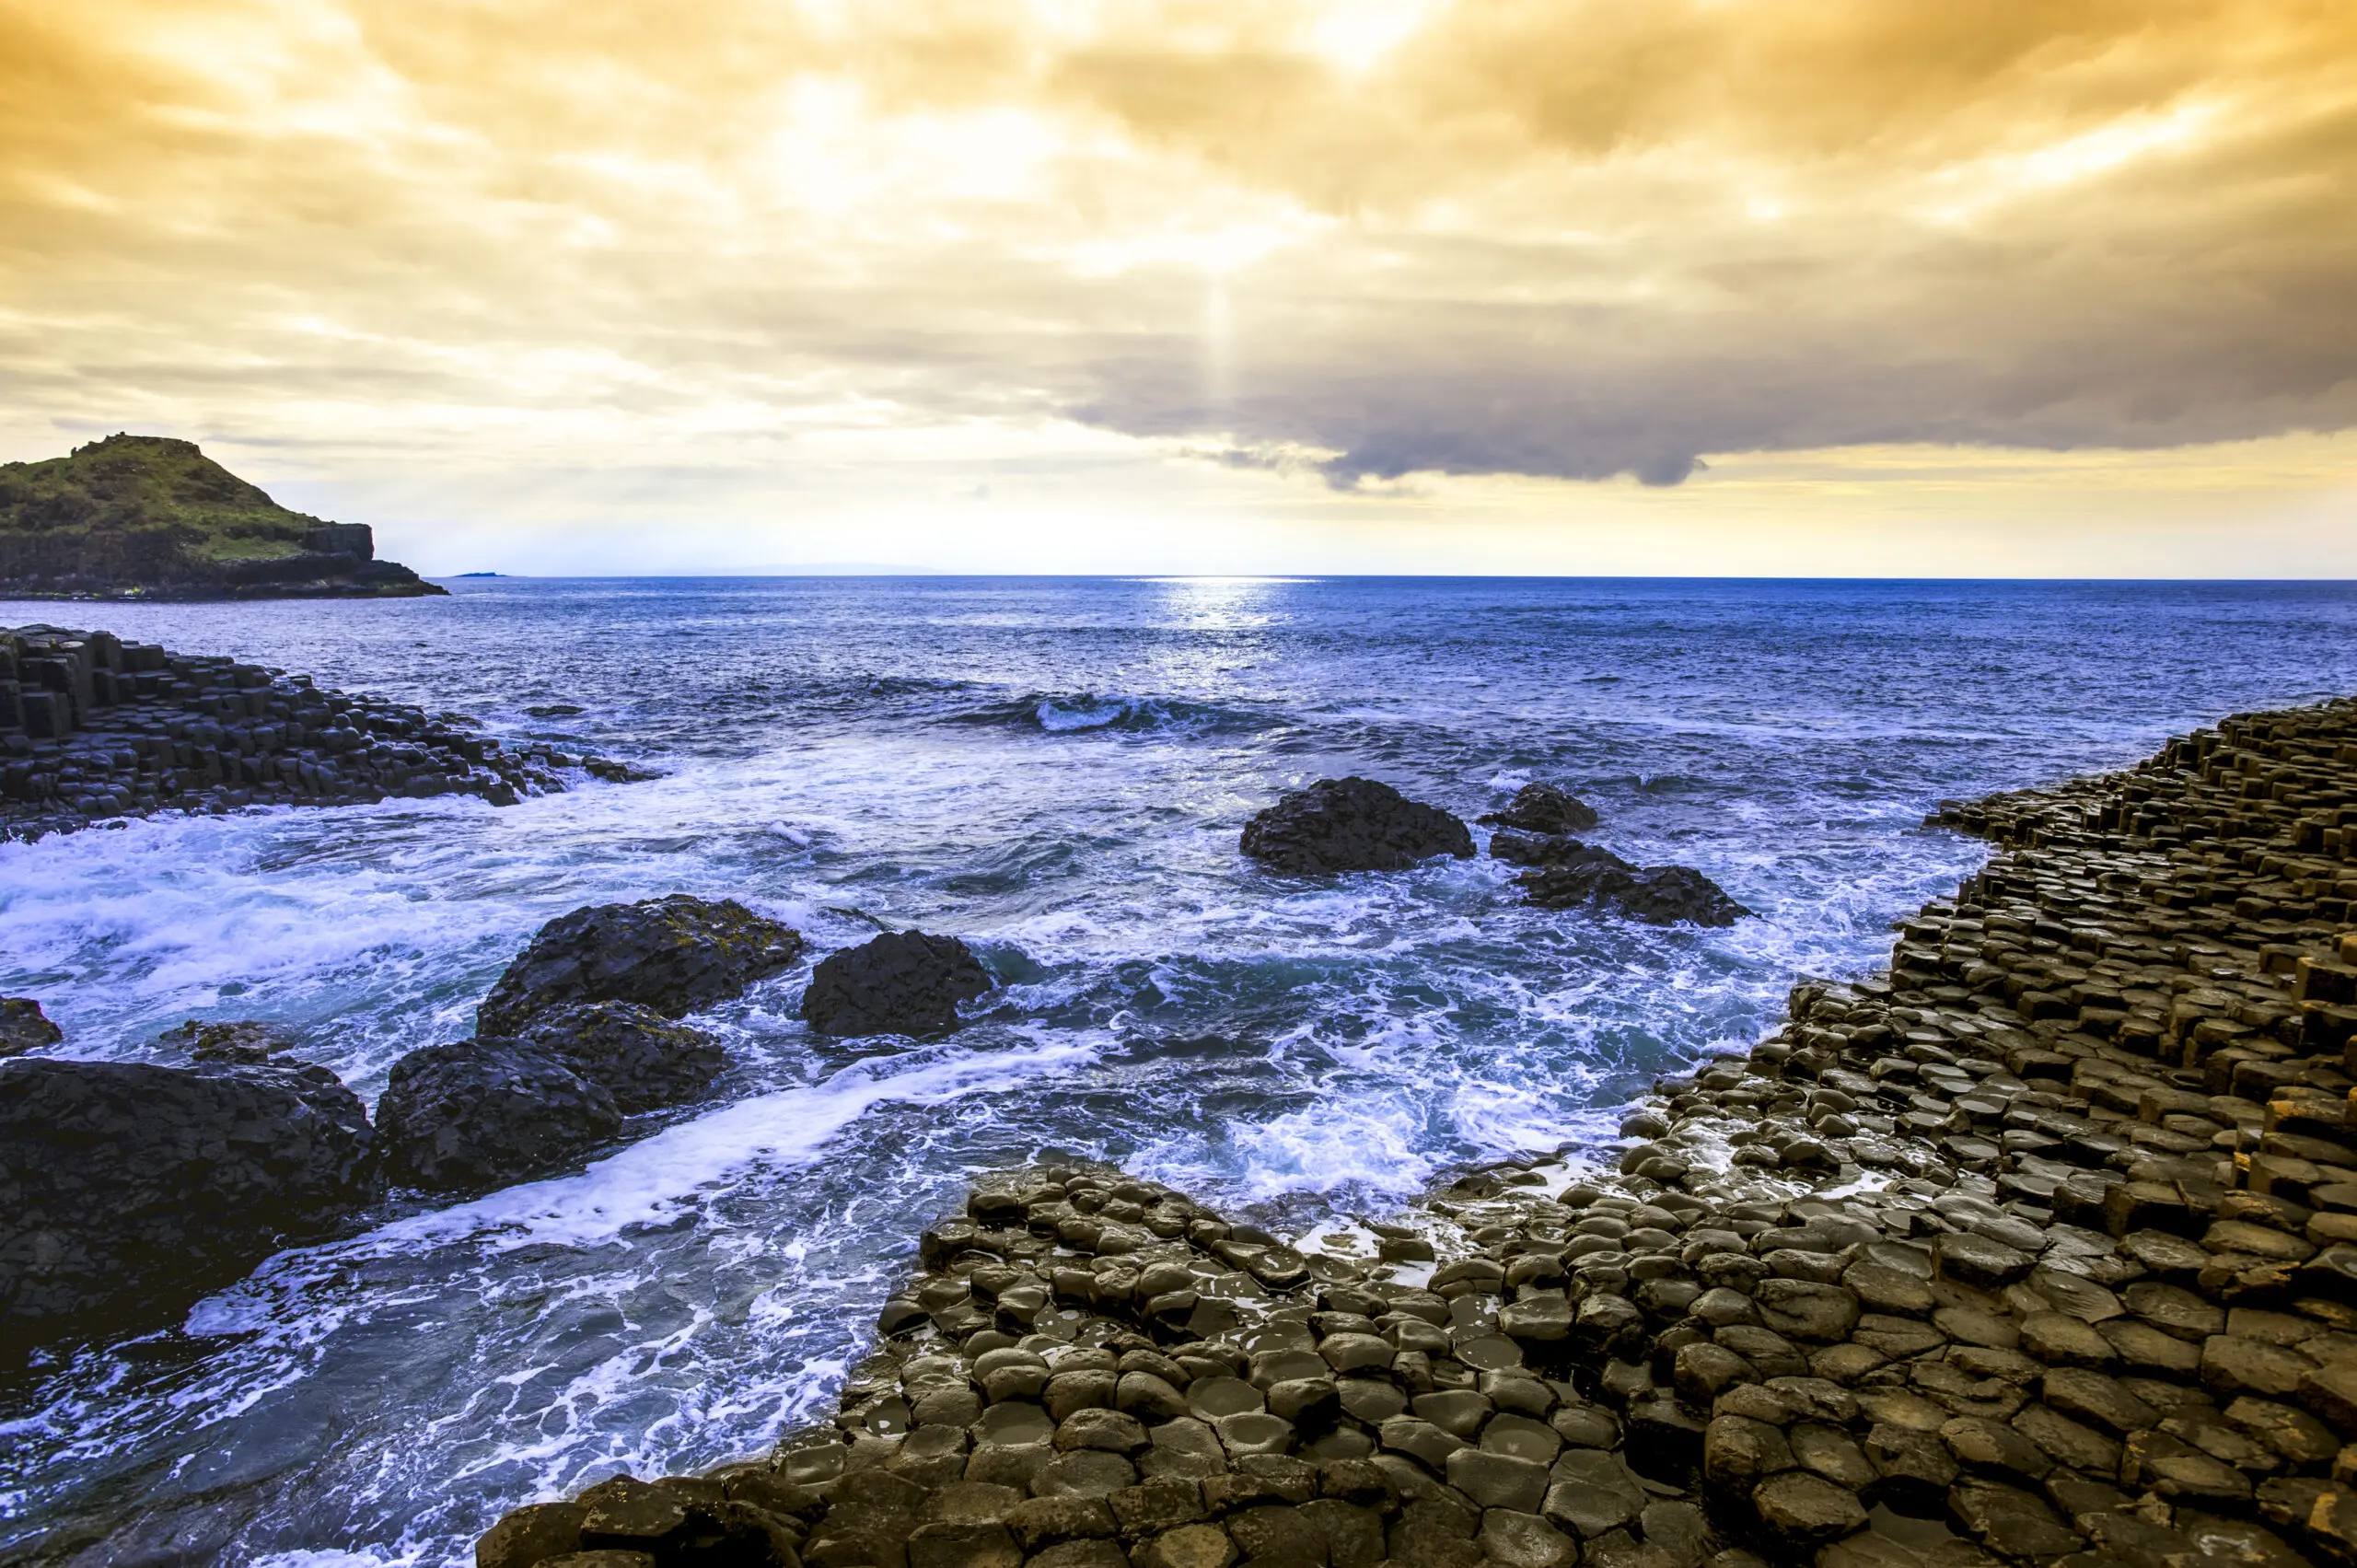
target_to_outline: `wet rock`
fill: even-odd
[[[1111,1495],[1108,1500],[1124,1536],[1133,1539],[1153,1536],[1203,1518],[1205,1512],[1200,1482],[1187,1478],[1167,1477],[1152,1479]]]
[[[2232,1424],[2293,1464],[2310,1465],[2327,1462],[2334,1457],[2341,1445],[2332,1433],[2313,1416],[2291,1406],[2245,1397],[2235,1400],[2225,1408],[2224,1416]]]
[[[623,1116],[611,1091],[583,1077],[563,1060],[517,1040],[480,1038],[413,1051],[395,1063],[377,1106],[377,1139],[388,1174],[397,1181],[437,1191],[478,1191],[560,1171],[620,1130]]]
[[[958,1005],[986,993],[995,984],[992,976],[964,942],[955,937],[911,932],[882,934],[859,946],[833,953],[818,965],[800,1005],[801,1015],[818,1032],[844,1036],[891,1034],[927,1036],[957,1028],[959,1022]]]
[[[1494,1506],[1484,1512],[1477,1542],[1486,1561],[1511,1568],[1568,1568],[1579,1560],[1580,1549],[1576,1539],[1560,1531],[1537,1514]]]
[[[1950,1493],[1950,1516],[1965,1533],[2004,1556],[2019,1558],[2048,1558],[2081,1548],[2084,1539],[2069,1528],[2039,1496],[2020,1488],[1987,1482],[1962,1482]]]
[[[2110,1475],[2118,1473],[2121,1446],[2106,1435],[2040,1403],[2026,1407],[2013,1418],[2012,1426],[2059,1463],[2091,1473]]]
[[[1338,780],[1321,779],[1306,790],[1288,795],[1253,818],[1243,831],[1241,851],[1280,872],[1303,875],[1354,871],[1403,869],[1438,854],[1469,859],[1475,851],[1464,822],[1446,811],[1406,798],[1388,785],[1356,776]]]
[[[2033,1312],[2023,1319],[2021,1349],[2040,1362],[2103,1368],[2119,1361],[2119,1353],[2108,1341],[2092,1326],[2075,1318],[2057,1312]]]
[[[1875,1313],[1922,1317],[1933,1311],[1936,1300],[1927,1281],[1910,1272],[1864,1260],[1852,1265],[1841,1276],[1841,1283],[1858,1297],[1864,1308]]]
[[[581,1551],[581,1525],[587,1509],[575,1502],[530,1504],[510,1511],[477,1541],[475,1561],[479,1568],[528,1568]]]
[[[1922,1504],[1944,1495],[1958,1475],[1958,1465],[1945,1444],[1934,1434],[1878,1422],[1869,1432],[1863,1447],[1869,1463],[1875,1467],[1883,1493],[1901,1498],[1920,1510]]]
[[[533,1016],[516,1037],[522,1043],[562,1063],[584,1079],[609,1091],[621,1113],[631,1115],[686,1101],[708,1087],[726,1063],[725,1051],[714,1037],[637,1003],[599,1002],[564,1005]]]
[[[2236,1469],[2169,1432],[2153,1431],[2134,1434],[2124,1446],[2119,1474],[2124,1483],[2168,1497],[2233,1504],[2248,1501],[2252,1493],[2251,1482]]]
[[[1990,1237],[1967,1231],[1939,1237],[1933,1247],[1938,1275],[1985,1290],[1996,1290],[2027,1273],[2036,1260],[2034,1256]]]
[[[126,644],[110,634],[38,626],[0,633],[0,839],[34,839],[105,821],[168,812],[219,813],[254,805],[326,806],[468,793],[499,805],[565,788],[555,771],[577,761],[540,745],[507,749],[454,715],[430,715],[415,707],[318,689],[308,679],[222,657],[176,655],[152,645]],[[583,759],[591,771],[611,766],[600,759]]]
[[[2152,1407],[2116,1379],[2092,1371],[2076,1368],[2056,1368],[2044,1375],[2043,1388],[2046,1402],[2057,1410],[2110,1433],[2122,1435],[2156,1425],[2160,1417]]]
[[[2203,1384],[2223,1400],[2248,1394],[2264,1399],[2281,1399],[2293,1395],[2312,1364],[2295,1350],[2233,1334],[2218,1334],[2203,1342],[2199,1370]]]
[[[30,1058],[0,1064],[0,1318],[10,1326],[5,1340],[21,1347],[64,1334],[89,1334],[168,1319],[203,1294],[236,1279],[284,1245],[324,1236],[372,1190],[371,1132],[362,1102],[328,1070],[308,1064],[171,1066]]]
[[[906,1549],[910,1568],[1019,1568],[1024,1557],[1011,1532],[1002,1524],[971,1524],[937,1521],[918,1527],[909,1537]]]
[[[1788,1279],[1761,1280],[1752,1295],[1764,1324],[1771,1330],[1803,1341],[1829,1342],[1844,1339],[1860,1319],[1860,1298],[1840,1286]]]
[[[1029,1552],[1071,1540],[1113,1538],[1119,1533],[1118,1523],[1107,1500],[1109,1493],[1095,1495],[1068,1494],[1034,1496],[1011,1510],[1006,1522],[1017,1541]]]
[[[1128,1459],[1119,1454],[1098,1448],[1077,1448],[1062,1452],[1035,1472],[1030,1487],[1038,1498],[1101,1500],[1139,1482],[1140,1473]]]
[[[1527,866],[1538,867],[1568,865],[1615,863],[1617,859],[1607,851],[1588,846],[1576,838],[1562,834],[1543,834],[1502,828],[1492,837],[1488,850],[1492,858]]]
[[[1237,1550],[1225,1531],[1211,1524],[1192,1524],[1179,1527],[1155,1537],[1132,1557],[1138,1568],[1230,1568],[1237,1560]]]
[[[1143,1425],[1134,1416],[1110,1409],[1094,1407],[1078,1410],[1058,1424],[1053,1440],[1058,1449],[1067,1451],[1078,1449],[1099,1450],[1115,1454],[1133,1454],[1148,1446],[1148,1437]]]
[[[584,1549],[658,1551],[686,1532],[691,1515],[686,1500],[670,1487],[622,1474],[592,1487],[578,1499],[584,1511],[580,1526]]]
[[[1567,1297],[1550,1293],[1528,1295],[1502,1308],[1498,1315],[1499,1331],[1515,1339],[1543,1342],[1563,1340],[1571,1333],[1573,1313]]]
[[[1938,1434],[1959,1464],[1973,1469],[2005,1472],[2034,1481],[2052,1469],[2052,1461],[2042,1448],[2016,1429],[1986,1417],[1956,1417],[1943,1425]]]
[[[801,953],[804,940],[793,929],[752,912],[732,900],[708,900],[682,893],[658,899],[585,907],[549,922],[502,975],[478,1010],[478,1029],[487,1035],[511,1034],[526,1027],[533,1015],[567,1003],[604,1001],[633,1002],[673,1018],[738,994],[752,983],[790,965]]]
[[[1735,1383],[1756,1380],[1759,1375],[1749,1361],[1728,1348],[1711,1342],[1700,1342],[1680,1347],[1674,1353],[1671,1379],[1679,1398],[1699,1408],[1708,1408],[1723,1389]]]
[[[1601,851],[1588,851],[1585,858],[1529,872],[1517,878],[1532,903],[1552,908],[1596,907],[1652,924],[1691,923],[1705,926],[1726,926],[1751,913],[1698,871],[1683,866],[1638,867]]]
[[[1731,1412],[1715,1415],[1705,1429],[1702,1468],[1704,1475],[1715,1486],[1738,1495],[1747,1495],[1761,1479],[1794,1466],[1795,1460],[1781,1428],[1766,1421]]]
[[[1795,1546],[1817,1546],[1842,1538],[1865,1524],[1866,1512],[1854,1493],[1810,1471],[1794,1469],[1771,1477],[1755,1491],[1752,1501],[1762,1523],[1772,1534]]]
[[[191,1019],[160,1033],[155,1040],[158,1046],[184,1052],[197,1062],[259,1065],[303,1049],[303,1040],[285,1028],[267,1023],[249,1020],[205,1022]]]
[[[1594,808],[1552,784],[1540,782],[1524,785],[1504,809],[1480,817],[1480,823],[1537,835],[1562,835],[1596,826],[1599,819]]]
[[[1644,1489],[1618,1455],[1587,1449],[1568,1450],[1550,1471],[1550,1482],[1542,1505],[1544,1516],[1560,1527],[1586,1539],[1600,1537],[1638,1518],[1649,1500]]]
[[[1547,1464],[1484,1449],[1464,1448],[1449,1455],[1446,1471],[1449,1484],[1485,1508],[1502,1508],[1536,1515],[1549,1487],[1549,1469]]]
[[[1791,1429],[1788,1439],[1797,1464],[1852,1492],[1861,1492],[1874,1484],[1879,1475],[1862,1450],[1842,1429],[1819,1423],[1799,1423]]]
[[[30,998],[0,997],[0,1057],[13,1056],[57,1043],[63,1039],[62,1032],[54,1023],[46,1017],[38,1001]]]

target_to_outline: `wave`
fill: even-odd
[[[1079,692],[1035,692],[984,704],[947,715],[946,722],[981,726],[1001,726],[1058,734],[1099,730],[1159,737],[1225,733],[1250,733],[1280,726],[1287,721],[1275,714],[1241,706],[1169,697],[1083,691]]]

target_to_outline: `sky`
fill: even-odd
[[[0,459],[41,459],[116,429],[182,436],[298,509],[377,527],[380,551],[432,574],[756,571],[840,562],[973,571],[2357,577],[2357,7],[2343,0],[0,0]]]

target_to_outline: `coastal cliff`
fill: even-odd
[[[2236,717],[2174,742],[2131,771],[1944,809],[1937,820],[1999,846],[1987,868],[1905,922],[1887,973],[1794,987],[1786,1023],[1747,1053],[1703,1062],[1629,1110],[1619,1144],[1470,1173],[1395,1219],[1296,1246],[1120,1171],[1056,1162],[988,1177],[920,1239],[917,1273],[884,1307],[876,1354],[852,1374],[834,1420],[764,1456],[706,1476],[606,1480],[575,1498],[515,1510],[479,1542],[481,1568],[760,1562],[789,1568],[1374,1568],[1384,1562],[1437,1568],[1761,1568],[1768,1560],[1850,1568],[1967,1568],[1993,1563],[2294,1565],[2357,1555],[2357,703]]]
[[[238,599],[284,598],[410,598],[447,594],[402,564],[375,559],[372,531],[366,525],[335,524],[289,510],[204,456],[193,442],[121,434],[77,447],[63,459],[0,465],[0,598],[129,598],[164,599]]]

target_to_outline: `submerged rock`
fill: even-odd
[[[819,1033],[850,1036],[886,1034],[927,1035],[958,1028],[958,1004],[983,994],[993,988],[993,979],[964,942],[955,937],[913,931],[883,934],[859,946],[836,952],[818,965],[801,1005],[801,1016]]]
[[[1241,851],[1279,871],[1300,874],[1403,869],[1439,854],[1470,859],[1475,850],[1465,822],[1446,810],[1410,799],[1380,782],[1354,776],[1340,780],[1321,779],[1307,789],[1286,796],[1254,817],[1243,830]]]
[[[12,1056],[57,1043],[63,1039],[62,1030],[44,1015],[38,1001],[30,998],[0,997],[0,1057]]]
[[[626,1116],[689,1100],[710,1086],[726,1063],[724,1049],[713,1036],[633,1002],[571,1004],[535,1016],[517,1037],[526,1045],[561,1061],[581,1077],[606,1089]]]
[[[0,1319],[10,1326],[0,1341],[28,1344],[66,1333],[91,1334],[168,1321],[203,1294],[237,1279],[282,1246],[319,1237],[370,1192],[372,1136],[363,1103],[327,1069],[311,1064],[164,1066],[145,1063],[38,1060],[0,1064]]]
[[[157,1036],[157,1045],[184,1051],[199,1063],[215,1062],[254,1065],[265,1063],[301,1048],[303,1042],[292,1033],[272,1024],[248,1020],[210,1022],[190,1019]]]
[[[1588,805],[1550,784],[1534,783],[1522,787],[1504,809],[1480,817],[1480,823],[1538,834],[1554,835],[1575,831],[1597,825],[1598,814]]]
[[[1558,909],[1585,905],[1608,909],[1645,923],[1665,925],[1683,923],[1724,927],[1751,913],[1701,873],[1686,866],[1639,867],[1604,851],[1590,849],[1570,863],[1546,865],[1517,877],[1532,903]]]
[[[433,1191],[472,1191],[555,1172],[619,1131],[624,1118],[614,1095],[548,1050],[514,1040],[493,1037],[424,1048],[398,1061],[377,1109],[377,1138],[388,1172],[394,1179]]]
[[[750,984],[792,964],[804,948],[803,937],[789,926],[758,914],[733,900],[709,900],[681,893],[659,899],[584,907],[548,923],[500,978],[478,1010],[478,1028],[486,1035],[514,1035],[536,1014],[569,1002],[613,1001],[638,1003],[672,1018],[737,994]]]

